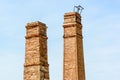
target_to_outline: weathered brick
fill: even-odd
[[[83,49],[82,36],[82,28],[81,21],[81,17],[78,13],[74,12],[69,12],[71,13],[66,13],[64,16],[64,22],[63,26],[64,30],[64,65],[63,63],[64,68],[63,66],[64,71],[63,80],[85,80],[85,76],[84,63]]]
[[[28,23],[26,27],[26,41],[25,56],[24,71],[24,80],[45,80],[46,78],[46,73],[49,74],[48,62],[47,57],[48,57],[47,54],[47,41],[46,28],[47,28],[45,24],[40,22],[31,22],[33,23]],[[49,76],[47,76],[48,78],[49,78]],[[48,79],[46,79],[48,80],[50,79]]]

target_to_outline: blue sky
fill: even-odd
[[[84,48],[85,64],[86,80],[120,80],[120,35],[119,37],[120,31],[120,0],[48,0],[0,0],[0,36],[1,34],[0,43],[0,80],[23,80],[23,69],[25,50],[25,26],[28,22],[39,21],[43,22],[44,24],[45,22],[48,27],[48,31],[47,33],[49,38],[48,39],[48,52],[50,68],[50,76],[51,80],[62,80],[62,68],[63,48],[63,26],[62,28],[63,21],[63,17],[64,13],[73,11],[73,7],[74,5],[78,5],[80,4],[85,8],[81,15],[82,15],[83,33],[83,42]]]

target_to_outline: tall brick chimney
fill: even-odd
[[[26,41],[25,56],[24,71],[24,80],[49,80],[49,67],[48,63],[47,48],[47,39],[46,28],[47,28],[45,24],[40,22],[31,22],[33,23],[28,23],[26,27]]]
[[[81,17],[79,13],[75,12],[68,12],[70,13],[65,13],[64,18],[64,22],[63,26],[64,30],[64,55],[63,70],[63,80],[85,80],[85,76],[84,61],[83,47],[82,34],[82,30]]]

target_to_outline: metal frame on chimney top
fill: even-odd
[[[79,6],[74,6],[74,10],[73,11],[81,14],[83,9],[84,9],[82,6],[78,5]]]

